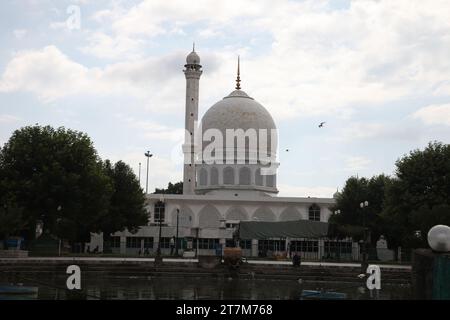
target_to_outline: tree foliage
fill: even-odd
[[[86,242],[90,240],[90,233],[106,230],[113,232],[125,229],[134,230],[138,226],[146,223],[146,216],[144,212],[144,196],[135,176],[126,164],[119,162],[113,166],[108,162],[102,163],[90,139],[86,134],[61,127],[56,129],[49,126],[42,127],[37,125],[25,127],[15,131],[9,140],[0,150],[0,190],[14,201],[13,207],[22,209],[22,215],[16,219],[6,218],[11,222],[21,220],[20,227],[28,230],[28,240],[33,238],[37,221],[42,219],[44,232],[75,242]],[[13,224],[8,230],[18,229]]]
[[[361,226],[365,225],[371,232],[371,236],[372,243],[375,243],[383,232],[382,228],[382,224],[380,216],[384,206],[384,196],[386,188],[391,184],[392,180],[390,177],[382,174],[368,179],[364,178],[350,177],[346,182],[342,192],[338,193],[336,200],[336,204],[332,211],[339,209],[340,213],[332,216],[329,222],[345,225],[357,225]],[[359,203],[369,201],[369,206],[361,208]]]
[[[423,150],[414,150],[397,161],[395,176],[391,178],[384,175],[375,176],[370,179],[352,177],[348,179],[342,192],[337,196],[335,210],[339,209],[341,213],[332,217],[329,221],[343,224],[362,225],[365,211],[366,225],[371,230],[373,246],[381,233],[386,237],[390,247],[402,246],[407,247],[427,246],[426,236],[430,228],[437,224],[450,224],[450,146],[437,142],[432,142]],[[362,209],[358,205],[365,200],[369,201],[369,206]]]
[[[110,234],[119,231],[127,230],[133,233],[137,231],[139,226],[147,225],[148,221],[148,215],[144,207],[145,201],[145,196],[133,171],[128,165],[121,161],[112,165],[110,161],[106,160],[104,164],[104,169],[106,173],[110,178],[113,184],[113,191],[110,203],[109,209],[105,215],[99,216],[99,225],[106,243],[108,243]]]
[[[449,207],[450,203],[450,145],[446,145],[439,142],[432,142],[423,150],[414,150],[400,159],[396,163],[396,177],[386,194],[386,203],[383,217],[386,226],[389,231],[388,240],[399,245],[410,246],[418,243],[417,231],[420,231],[419,243],[426,246],[426,234],[433,225],[449,223],[450,217]]]
[[[183,194],[183,182],[178,182],[174,184],[173,185],[170,181],[166,189],[160,189],[156,188],[154,194]]]

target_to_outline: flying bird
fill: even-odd
[[[318,127],[320,128],[324,126],[323,125],[327,122],[321,122]]]
[[[287,152],[288,152],[291,150],[289,149],[284,150]]]

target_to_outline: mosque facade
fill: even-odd
[[[184,156],[183,185],[183,194],[147,194],[146,205],[149,215],[149,222],[147,226],[142,226],[137,233],[118,232],[113,235],[111,245],[113,252],[131,254],[148,252],[153,253],[159,248],[163,254],[169,254],[174,240],[178,239],[177,247],[179,252],[185,255],[212,255],[217,253],[217,249],[236,244],[236,239],[232,237],[241,221],[281,221],[310,220],[327,222],[332,213],[330,209],[335,203],[334,198],[296,197],[278,197],[277,180],[277,136],[276,125],[271,115],[263,106],[241,89],[240,83],[239,64],[235,89],[208,109],[199,123],[198,121],[200,80],[203,73],[199,55],[194,50],[187,56],[184,71],[186,81],[185,129],[185,140],[182,147]],[[296,239],[239,239],[238,244],[243,250],[244,255],[252,257],[275,254],[287,251],[288,243],[291,249],[319,258],[324,247],[324,240]],[[101,236],[92,239],[91,247],[97,245],[102,249]],[[241,143],[237,142],[236,132],[245,134]],[[201,130],[200,139],[197,133],[199,126]],[[352,241],[348,243],[350,253]]]

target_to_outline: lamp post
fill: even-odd
[[[139,171],[138,180],[140,186],[141,174],[141,162],[139,162]]]
[[[176,233],[175,250],[175,255],[178,256],[178,238],[179,222],[179,216],[180,210],[179,208],[175,209],[177,210],[177,216]]]
[[[363,260],[361,265],[362,271],[362,273],[365,273],[367,269],[367,240],[366,221],[366,214],[364,208],[369,206],[369,202],[367,201],[365,201],[360,203],[360,208],[362,209],[363,227],[364,232],[363,235]]]
[[[59,238],[58,247],[58,256],[61,256],[61,238],[57,237]],[[57,208],[57,210],[59,213],[62,209],[62,207],[60,204]],[[60,222],[62,218],[60,217],[58,218],[57,219],[57,223],[59,223]]]
[[[154,155],[149,152],[151,151],[147,151],[145,154],[145,155],[147,158],[147,166],[146,183],[146,195],[148,192],[148,181],[149,165],[149,161],[150,157],[151,157]]]
[[[335,209],[334,214],[340,214],[341,212],[339,209],[337,210],[336,211]]]
[[[161,208],[159,208],[159,237],[157,253],[158,259],[161,255],[161,241],[162,225],[161,212]],[[164,205],[164,198],[162,197],[161,196],[159,201]]]

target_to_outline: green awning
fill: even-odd
[[[324,222],[305,220],[298,220],[294,221],[272,222],[246,221],[241,221],[239,227],[239,239],[257,239],[259,240],[273,238],[320,238],[327,237],[329,224]]]

